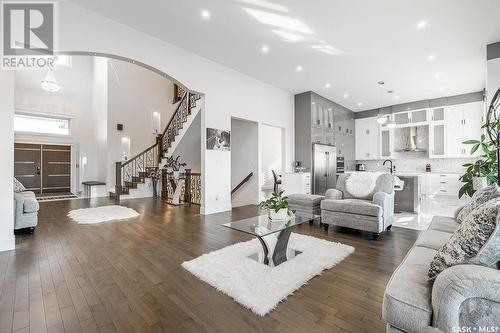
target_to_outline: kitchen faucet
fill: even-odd
[[[383,163],[384,167],[387,161],[388,162],[390,163],[390,173],[392,174],[394,170],[394,168],[392,160],[388,159],[384,161]]]

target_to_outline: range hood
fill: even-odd
[[[400,152],[426,152],[426,150],[424,149],[418,148],[416,144],[417,134],[417,127],[406,127],[408,128],[404,128],[404,138],[405,144],[403,149],[397,150]]]

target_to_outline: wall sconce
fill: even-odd
[[[161,113],[157,111],[152,111],[151,116],[151,125],[152,133],[155,134],[159,134],[161,131]]]
[[[121,160],[123,161],[127,161],[130,156],[131,139],[128,137],[122,137],[121,140]]]

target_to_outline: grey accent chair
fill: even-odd
[[[26,230],[32,232],[37,225],[38,220],[38,216],[39,204],[37,200],[34,192],[28,191],[24,191],[22,192],[14,193],[14,208],[15,224],[14,229],[18,232],[22,230]]]
[[[338,179],[336,189],[328,189],[325,195],[325,199],[321,203],[321,219],[326,231],[330,225],[332,225],[351,228],[371,232],[373,239],[377,239],[382,231],[391,229],[394,217],[394,177],[390,174],[382,174],[378,177],[373,191],[364,197],[355,197],[346,190],[346,181],[351,174],[341,174]]]
[[[489,332],[498,332],[498,326],[500,322],[500,271],[495,267],[486,267],[473,264],[458,265],[447,268],[437,276],[433,284],[429,282],[428,275],[430,264],[438,250],[449,240],[459,225],[453,217],[435,216],[432,221],[429,229],[422,232],[412,248],[392,275],[386,287],[383,298],[382,317],[387,323],[386,332],[391,333],[408,332],[412,333],[429,332],[459,332],[458,328],[467,328],[472,332],[482,332],[478,329],[473,331],[473,327],[494,327]],[[496,233],[497,237],[488,241],[500,244],[500,235]],[[495,246],[498,255],[499,247]]]

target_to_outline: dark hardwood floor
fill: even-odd
[[[0,252],[0,332],[262,332],[385,332],[385,324],[381,317],[382,296],[388,279],[417,237],[416,231],[393,227],[392,231],[382,234],[379,241],[372,241],[370,235],[351,230],[330,229],[327,234],[319,225],[302,225],[293,231],[352,245],[356,251],[335,267],[314,278],[265,317],[257,316],[215,289],[197,279],[180,266],[182,262],[237,242],[251,239],[250,236],[219,226],[223,222],[257,215],[258,209],[252,206],[235,209],[231,212],[202,217],[198,213],[198,206],[174,207],[152,199],[123,200],[121,204],[135,209],[142,215],[134,221],[104,223],[95,225],[78,225],[66,217],[69,210],[115,203],[107,199],[93,200],[73,200],[41,203],[38,227],[35,234],[16,236],[16,251]]]

